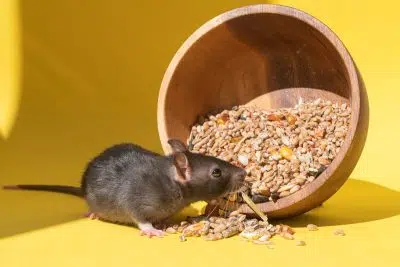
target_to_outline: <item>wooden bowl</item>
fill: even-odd
[[[315,18],[299,10],[284,6],[263,4],[243,7],[222,14],[205,23],[188,38],[174,56],[166,72],[161,85],[158,102],[158,130],[164,152],[169,153],[170,149],[167,143],[168,138],[178,138],[186,142],[191,128],[198,116],[214,110],[227,109],[235,105],[247,104],[260,106],[267,109],[295,106],[301,96],[305,101],[320,98],[329,99],[336,102],[348,102],[353,112],[348,133],[345,142],[337,156],[325,171],[315,180],[299,191],[277,201],[258,204],[259,208],[270,217],[277,218],[290,217],[304,213],[320,205],[335,193],[344,183],[354,168],[362,151],[368,131],[368,100],[362,79],[349,53],[336,35],[325,25]],[[243,213],[253,214],[252,210],[244,203],[238,206]]]

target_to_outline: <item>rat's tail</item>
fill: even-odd
[[[78,187],[69,186],[55,185],[6,185],[2,187],[4,188],[2,189],[21,190],[28,190],[45,191],[56,192],[61,193],[78,196],[79,197],[84,197],[83,191]]]

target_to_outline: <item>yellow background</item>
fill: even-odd
[[[158,90],[164,72],[175,52],[186,38],[203,23],[215,16],[230,9],[264,1],[193,1],[190,7],[187,1],[172,0],[168,1],[38,0],[0,0],[0,183],[55,183],[78,184],[83,167],[87,160],[106,146],[121,141],[132,141],[161,153],[156,124],[156,109]],[[400,198],[399,127],[400,107],[397,100],[400,96],[400,18],[398,1],[290,0],[273,2],[297,7],[323,21],[340,37],[354,58],[365,80],[370,102],[370,127],[367,142],[362,156],[350,179],[341,190],[322,207],[285,223],[296,226],[298,238],[307,241],[307,247],[295,247],[294,242],[275,238],[276,246],[273,250],[243,242],[236,238],[210,243],[195,239],[180,244],[176,235],[154,241],[139,237],[137,229],[82,219],[81,215],[85,210],[85,205],[80,199],[57,194],[33,192],[0,192],[0,266],[223,266],[270,266],[341,266],[350,265],[371,266],[400,266]],[[308,232],[303,228],[308,222],[322,226],[318,232]],[[332,236],[332,230],[342,227],[348,235],[344,237]]]

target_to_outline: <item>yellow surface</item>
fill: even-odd
[[[19,35],[18,6],[15,1],[9,0],[2,0],[0,3],[0,78],[0,138],[6,138],[11,130],[15,119],[20,90],[19,83],[19,63],[20,58],[19,51]]]
[[[256,2],[252,1],[194,1],[190,8],[187,1],[94,1],[66,0],[18,1],[18,11],[16,1],[0,0],[0,119],[0,130],[9,134],[0,142],[0,183],[57,183],[78,184],[82,170],[88,158],[110,144],[124,140],[133,141],[161,153],[156,126],[156,104],[159,85],[167,65],[182,42],[198,27],[209,19],[229,9]],[[212,243],[194,239],[181,244],[174,235],[164,239],[148,240],[139,236],[136,229],[83,219],[79,216],[85,211],[85,203],[73,197],[49,193],[27,192],[0,192],[0,266],[223,266],[290,266],[400,266],[398,254],[400,250],[400,173],[398,159],[400,129],[399,125],[400,69],[400,19],[397,1],[279,1],[279,3],[295,6],[317,17],[333,29],[343,41],[356,61],[365,81],[370,101],[370,129],[366,146],[360,162],[345,186],[321,208],[287,222],[296,227],[298,239],[305,239],[307,247],[296,247],[294,242],[275,238],[276,246],[274,250],[245,243],[236,238]],[[309,222],[321,226],[318,232],[308,232],[303,228]],[[340,226],[348,234],[344,237],[333,236],[332,231]],[[18,48],[18,55],[11,52]]]

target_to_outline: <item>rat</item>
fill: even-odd
[[[3,189],[15,189],[49,191],[70,194],[84,198],[89,208],[89,214],[103,220],[117,223],[137,225],[143,235],[160,237],[164,235],[163,231],[155,228],[153,224],[162,222],[191,203],[199,201],[210,201],[236,191],[242,186],[247,173],[244,169],[215,157],[190,152],[182,142],[176,139],[171,139],[167,141],[173,152],[165,156],[145,149],[138,145],[131,143],[121,143],[111,146],[89,161],[82,176],[80,187],[57,185],[6,185]]]

